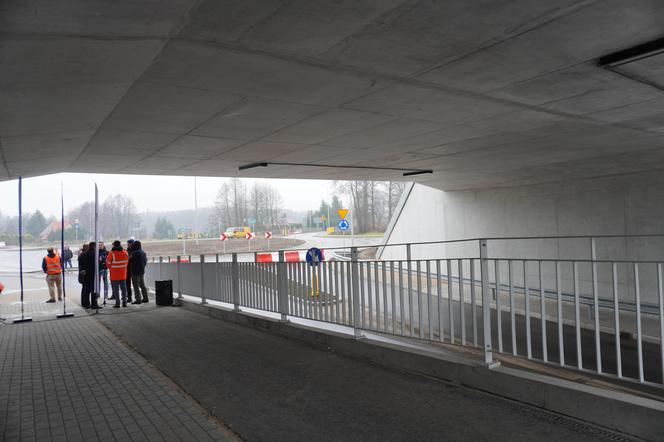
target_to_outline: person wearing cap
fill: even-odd
[[[112,248],[106,259],[106,265],[109,271],[109,278],[111,282],[112,294],[115,304],[113,308],[120,308],[120,294],[121,292],[122,307],[127,307],[127,268],[129,260],[127,252],[123,250],[121,241],[117,240],[112,243]]]
[[[132,303],[132,281],[131,262],[133,247],[134,239],[131,238],[126,241],[127,246],[126,250],[128,254],[128,259],[127,276],[126,280],[127,292],[127,302]]]
[[[49,247],[47,250],[47,254],[42,261],[42,268],[44,273],[46,273],[46,279],[50,297],[51,298],[45,302],[49,303],[56,303],[55,296],[56,288],[57,286],[58,301],[62,301],[62,260],[55,252],[53,247]]]

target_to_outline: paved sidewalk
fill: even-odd
[[[41,273],[29,273],[24,275],[24,301],[23,308],[25,317],[32,317],[34,321],[53,318],[57,315],[63,313],[63,302],[49,303],[44,302],[50,298],[46,286],[45,276]],[[20,291],[18,278],[18,274],[10,273],[0,273],[0,280],[5,284],[6,288],[0,296],[0,318],[4,319],[6,323],[11,324],[13,320],[21,317]],[[68,274],[66,282],[66,304],[67,312],[75,311],[79,305],[80,293],[80,285],[73,274]],[[79,312],[85,313],[84,309]]]
[[[207,417],[203,409],[173,383],[78,306],[72,305],[76,318],[52,320],[54,304],[44,304],[45,292],[31,292],[25,297],[32,315],[37,314],[34,323],[0,325],[0,440],[14,441],[49,440],[75,441],[110,440],[155,440],[182,440],[191,441],[234,440],[235,436],[215,421]],[[0,297],[0,312],[15,314],[16,305],[9,294]],[[115,315],[132,310],[121,309]]]

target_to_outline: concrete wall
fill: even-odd
[[[386,234],[388,244],[411,242],[442,241],[468,238],[501,237],[604,235],[630,235],[664,233],[664,173],[649,173],[583,180],[576,180],[535,186],[446,192],[416,184],[406,200],[393,229]],[[590,259],[590,239],[577,239],[489,241],[489,256],[498,258],[557,259]],[[664,260],[664,237],[660,238],[614,239],[599,238],[595,240],[597,259],[618,260]],[[412,246],[412,258],[444,258],[479,257],[478,241],[441,245]],[[633,269],[631,264],[618,264],[618,277],[623,295],[633,299]],[[611,299],[611,264],[600,264],[598,270],[603,293]],[[641,265],[641,283],[653,290],[656,283],[656,264]],[[385,247],[381,259],[405,259],[405,247]],[[581,264],[581,282],[585,292],[591,291],[590,265]],[[544,277],[546,287],[555,289],[555,279],[552,272]],[[537,285],[536,265],[529,275]],[[649,299],[654,302],[656,298],[650,292]],[[562,282],[569,282],[571,276]]]

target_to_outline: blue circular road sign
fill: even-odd
[[[338,228],[343,231],[347,230],[349,227],[349,223],[347,220],[343,219],[341,219],[338,223]]]
[[[321,250],[315,247],[311,247],[307,252],[306,255],[306,259],[307,263],[311,266],[317,266],[319,262],[323,262],[323,256]]]

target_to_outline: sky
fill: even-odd
[[[194,177],[96,174],[62,173],[23,179],[23,213],[30,213],[38,209],[47,216],[60,214],[60,188],[61,182],[64,190],[65,212],[85,202],[94,200],[94,183],[98,184],[100,204],[109,196],[120,193],[130,196],[134,201],[139,212],[150,211],[169,211],[194,208]],[[270,183],[279,191],[284,203],[284,208],[299,211],[319,208],[321,199],[330,200],[333,190],[333,181],[282,179],[243,179],[249,186],[255,181]],[[198,177],[196,180],[198,207],[209,207],[213,205],[219,187],[226,178]],[[18,214],[18,180],[0,182],[0,214],[13,216]]]

